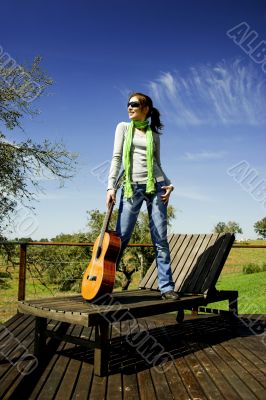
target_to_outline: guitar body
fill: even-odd
[[[84,274],[82,282],[82,297],[87,300],[92,300],[105,294],[112,292],[115,280],[116,267],[116,263],[121,247],[121,240],[115,231],[104,231],[103,237],[99,235],[94,244],[91,260]]]

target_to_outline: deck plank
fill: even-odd
[[[190,397],[188,397],[194,399],[197,398],[203,400],[207,399],[200,385],[189,367],[184,356],[175,360],[175,364],[177,369],[181,375],[182,377],[183,382],[188,391]]]
[[[259,363],[259,361],[263,362],[265,368],[266,351],[266,347],[264,343],[260,340],[257,339],[257,337],[246,337],[244,338],[240,338],[239,341],[241,341],[241,344],[256,356],[258,360]]]
[[[185,386],[182,380],[178,371],[175,367],[174,363],[170,363],[172,364],[167,369],[165,373],[166,378],[170,389],[173,395],[173,398],[177,400],[186,400],[190,397]]]
[[[220,394],[220,398],[226,398],[232,400],[239,400],[239,396],[235,390],[233,388],[228,382],[217,366],[213,363],[205,352],[204,350],[200,350],[195,353],[196,357],[207,372],[212,380],[215,384],[219,390]]]
[[[23,394],[27,399],[26,395],[28,387],[27,384],[31,375],[33,375],[36,370],[33,365],[31,374],[27,374],[27,360],[23,361],[23,356],[27,353],[31,354],[33,360],[34,358],[33,354],[34,336],[34,327],[35,329],[34,319],[31,319],[31,323],[25,332],[24,327],[23,319],[28,320],[28,316],[18,315],[20,322],[19,326],[21,331],[19,333],[15,329],[16,335],[14,334],[15,338],[19,341],[15,343],[14,348],[12,352],[8,356],[9,365],[7,369],[6,374],[2,379],[1,389],[3,393],[5,392],[7,398],[14,396],[16,399],[16,393],[21,391],[18,390],[21,384],[25,388]],[[50,323],[54,331],[60,324],[56,322],[57,323]],[[18,361],[22,359],[22,362]]]
[[[118,368],[118,372],[114,374],[109,375],[108,381],[106,398],[109,400],[118,400],[122,399],[122,375],[120,371],[121,361],[122,356],[121,345],[121,323],[115,323],[114,325],[113,323],[110,331],[111,341],[111,347],[113,342],[115,342],[117,347],[116,357],[117,358],[112,360],[113,364],[117,366]]]
[[[87,400],[88,398],[88,394],[90,393],[92,380],[93,376],[93,367],[92,365],[85,362],[82,362],[82,363],[79,375],[73,395],[71,398],[76,399],[83,400]]]
[[[72,393],[74,392],[79,375],[81,367],[81,362],[77,360],[73,359],[70,359],[68,366],[66,370],[55,398],[55,400],[71,400],[72,398]]]
[[[101,377],[94,375],[93,378],[90,394],[89,392],[89,400],[94,400],[105,399],[106,397],[106,391],[108,378],[106,377]]]
[[[173,396],[164,373],[163,367],[160,366],[160,365],[156,365],[151,368],[150,369],[154,387],[156,392],[157,398],[159,399],[163,398],[168,400],[173,399]],[[147,331],[151,331],[156,328],[156,323],[153,321],[149,320],[145,320],[145,324]],[[157,341],[155,335],[153,334],[155,341]]]
[[[140,397],[140,400],[153,400],[157,399],[157,398],[150,370],[146,370],[142,371],[137,374]]]
[[[244,345],[246,345],[246,341],[236,338],[238,339],[234,339],[234,343],[238,351],[255,366],[258,372],[261,373],[266,376],[266,365],[265,358],[266,360],[266,355],[264,352],[264,360],[262,360],[253,353],[249,348]],[[265,381],[262,382],[266,385]]]
[[[219,366],[219,369],[229,383],[238,394],[239,399],[253,400],[256,399],[255,395],[253,394],[234,370],[229,363],[225,362],[221,357],[221,353],[218,346],[213,346],[205,349],[208,356],[215,364]]]
[[[237,361],[247,372],[247,373],[255,379],[259,385],[259,388],[261,385],[260,391],[264,396],[265,398],[266,381],[266,367],[265,369],[264,373],[260,371],[257,367],[256,362],[257,361],[253,359],[254,363],[252,362],[241,353],[234,345],[234,341],[230,339],[230,341],[221,344],[222,347],[237,360]]]
[[[240,400],[265,399],[266,389],[265,375],[266,369],[266,354],[262,336],[250,331],[249,327],[239,321],[234,328],[232,323],[224,317],[218,316],[188,319],[176,326],[174,315],[170,314],[119,322],[113,325],[110,335],[112,341],[108,377],[99,377],[94,375],[93,360],[93,351],[74,344],[61,342],[57,348],[38,369],[28,376],[24,376],[2,355],[0,362],[0,400],[15,399],[27,400],[52,399],[60,400],[75,399],[122,399],[129,400],[170,399],[187,400],[191,398]],[[23,353],[23,349],[18,346],[22,342],[29,352],[33,351],[34,331],[34,318],[18,314],[7,321],[8,330],[20,341],[9,348],[8,356],[14,364]],[[143,358],[140,348],[136,346],[138,338],[143,338],[145,334],[149,335],[173,356],[173,362],[165,365],[154,365]],[[79,337],[93,338],[94,329],[70,324],[67,332]],[[0,351],[5,342],[4,327],[0,331]],[[60,324],[49,320],[50,329],[56,331]],[[53,339],[47,338],[48,348]],[[141,331],[143,336],[137,336]],[[135,340],[135,347],[131,345]]]
[[[70,363],[64,375],[59,388],[56,395],[55,400],[65,400],[66,397],[70,399],[75,398],[86,398],[86,393],[90,392],[90,388],[93,377],[93,367],[85,362],[82,362],[74,359],[70,359]],[[80,326],[75,326],[75,330],[71,334],[76,337],[86,337],[90,339],[92,335],[92,329],[85,328]],[[69,358],[69,354],[71,357],[71,350],[78,354],[80,350],[80,347],[76,345],[72,345],[68,344],[61,353],[64,357]],[[80,351],[84,352],[84,349]]]
[[[57,363],[60,357],[57,353],[52,356],[43,373],[38,381],[29,397],[30,400],[40,400],[44,399],[53,398],[60,384],[63,375],[67,368],[67,364],[71,361],[68,359],[63,360],[61,357],[61,363]],[[70,344],[68,344],[61,342],[57,350],[60,351]],[[74,330],[75,326],[71,326],[69,330],[70,332]],[[63,364],[65,364],[63,368]]]
[[[198,382],[206,396],[209,400],[220,400],[224,397],[220,391],[217,387],[208,373],[201,364],[196,357],[195,354],[190,354],[186,356],[186,360],[189,367],[192,372],[193,372],[194,376]]]
[[[265,391],[261,384],[239,363],[239,362],[232,353],[227,351],[221,344],[215,346],[215,350],[223,361],[232,368],[235,373],[241,380],[243,385],[247,385],[246,386],[250,392],[249,399],[256,398],[260,399],[265,400]],[[246,393],[248,392],[246,389]]]
[[[140,397],[139,396],[139,395],[137,379],[137,375],[135,371],[135,365],[131,366],[131,370],[130,373],[123,373],[123,396],[124,400],[134,400]],[[131,326],[132,327],[134,322],[130,321],[124,321],[121,325],[121,334],[127,337],[132,334]],[[126,359],[127,355],[126,353],[123,357],[123,365],[126,366]]]

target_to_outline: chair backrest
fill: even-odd
[[[234,234],[228,233],[224,234],[173,234],[168,238],[171,257],[171,265],[173,277],[175,284],[175,290],[179,292],[191,294],[202,294],[214,288],[235,239]],[[147,289],[158,290],[157,270],[155,259],[151,266],[138,286],[142,289]]]

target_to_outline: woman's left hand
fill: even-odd
[[[167,204],[169,200],[170,195],[171,193],[174,189],[173,185],[168,185],[170,186],[162,186],[161,188],[165,190],[165,192],[162,196],[161,194],[161,199],[164,204]]]

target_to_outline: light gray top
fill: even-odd
[[[131,157],[131,178],[132,182],[137,182],[146,183],[148,174],[147,170],[146,151],[146,133],[136,128],[135,128],[133,133]],[[113,153],[109,175],[108,180],[108,189],[113,189],[121,168],[124,146],[124,140],[129,124],[128,122],[120,122],[116,127]],[[167,185],[171,185],[170,179],[165,174],[161,166],[160,155],[160,134],[153,132],[154,154],[154,177],[158,180],[165,180]]]

